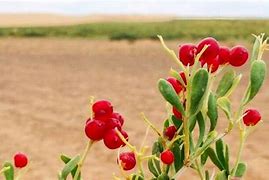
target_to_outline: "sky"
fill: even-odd
[[[53,13],[69,15],[80,15],[103,14],[124,14],[157,15],[174,15],[180,17],[240,17],[265,18],[269,18],[269,0],[105,0],[34,0],[0,0],[0,13]]]

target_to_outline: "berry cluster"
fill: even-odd
[[[120,147],[125,145],[117,133],[116,128],[121,133],[126,140],[128,140],[128,135],[122,128],[124,121],[123,117],[119,113],[115,112],[113,112],[113,108],[112,104],[108,101],[104,100],[100,100],[100,101],[95,102],[92,107],[93,117],[88,119],[85,126],[85,132],[88,138],[92,140],[93,141],[98,141],[103,139],[103,141],[106,147],[110,149],[116,149]]]
[[[191,44],[182,44],[179,48],[178,56],[183,65],[187,66],[191,66],[194,64],[196,55],[201,52],[205,45],[207,45],[208,46],[202,54],[199,60],[201,64],[202,67],[206,65],[207,65],[208,70],[212,73],[218,70],[219,66],[229,64],[235,67],[238,67],[244,65],[247,60],[249,56],[249,54],[246,48],[242,46],[238,45],[230,49],[228,47],[224,46],[220,46],[217,40],[211,37],[207,37],[199,42],[197,45]]]

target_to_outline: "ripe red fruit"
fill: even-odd
[[[110,129],[112,130],[107,131],[103,139],[105,146],[110,149],[116,149],[120,147],[120,146],[124,146],[125,145],[123,141],[120,138],[117,133],[115,129]],[[128,136],[126,132],[125,131],[121,131],[122,135],[124,136],[126,140],[128,140]]]
[[[176,78],[172,77],[168,77],[167,80],[173,87],[177,94],[179,94],[182,90],[183,88],[181,84]]]
[[[192,66],[194,63],[194,59],[197,51],[197,47],[195,45],[191,44],[184,44],[179,47],[179,54],[178,52],[179,59],[182,63],[183,65],[188,66],[186,65]]]
[[[109,117],[113,112],[113,107],[109,101],[104,100],[100,100],[100,101],[95,102],[92,107],[92,111],[94,112],[94,117],[99,118]]]
[[[209,45],[209,46],[204,52],[201,57],[201,59],[212,59],[216,57],[219,53],[219,45],[216,39],[212,38],[213,37],[209,37],[207,38],[206,38],[202,40],[198,43],[197,50],[198,51],[197,54],[203,49],[205,45]]]
[[[26,166],[28,162],[28,159],[26,155],[22,153],[18,152],[20,153],[16,153],[14,156],[14,163],[15,167],[20,168],[22,168]]]
[[[182,79],[185,84],[186,86],[187,84],[187,82],[185,73],[182,71],[178,74],[180,75]]]
[[[114,118],[110,118],[106,123],[106,130],[108,130],[116,128],[119,130],[121,130],[122,126],[122,125],[119,119]]]
[[[257,124],[261,119],[261,116],[259,112],[255,109],[249,109],[247,110],[246,110],[244,114],[245,114],[243,118],[243,121],[246,126],[253,126]]]
[[[175,134],[177,130],[175,126],[170,126],[166,128],[164,132],[164,134],[167,138],[168,136],[168,140],[172,140],[175,135]]]
[[[90,138],[92,140],[97,141],[102,139],[103,138],[106,131],[106,124],[102,121],[94,119],[89,121],[88,121],[86,125],[85,126],[85,133],[89,139]]]
[[[208,70],[209,72],[213,73],[218,70],[219,66],[219,59],[217,55],[214,59],[211,59],[207,60],[207,64]]]
[[[229,63],[233,66],[238,67],[244,65],[247,60],[249,56],[248,50],[242,46],[236,46],[232,48],[230,54],[230,59]]]
[[[119,156],[119,159],[122,167],[123,167],[124,170],[130,170],[134,168],[136,164],[136,160],[135,155],[133,152],[125,152],[123,154],[122,152]]]
[[[173,163],[174,161],[174,155],[172,151],[168,149],[168,150],[165,151],[161,153],[161,159],[163,163],[169,165]]]
[[[176,118],[181,120],[182,119],[182,115],[181,112],[179,112],[174,106],[173,109],[173,113]]]
[[[221,48],[220,46],[219,53],[219,61],[221,65],[223,65],[229,63],[230,59],[230,49],[228,47],[222,46]]]
[[[114,113],[112,113],[111,118],[115,118],[119,120],[122,126],[124,123],[124,119],[121,114],[120,114],[116,112]]]

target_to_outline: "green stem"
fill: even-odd
[[[158,35],[157,36],[159,39],[164,49],[171,57],[175,62],[175,63],[179,65],[180,68],[184,71],[185,71],[185,67],[184,66],[178,58],[174,51],[168,48],[164,42],[163,38],[161,37],[163,36]]]
[[[240,142],[239,149],[237,155],[236,161],[233,172],[232,173],[232,177],[235,176],[236,171],[238,167],[238,165],[240,161],[242,154],[243,149],[245,141],[245,137],[246,133],[245,128],[244,130],[240,130]]]
[[[197,158],[195,161],[195,163],[196,167],[201,180],[204,180],[205,179],[204,176],[201,165],[198,160]]]
[[[191,85],[192,75],[191,77],[187,76],[187,82],[186,95],[187,93],[186,102],[186,116],[183,116],[183,123],[184,141],[184,151],[185,157],[184,161],[185,165],[188,165],[189,159],[190,143],[189,126],[189,122],[190,114],[189,116],[190,106],[190,102],[191,96],[190,98],[191,89]],[[188,67],[187,70],[186,74],[189,74]]]
[[[89,141],[88,142],[85,149],[83,154],[78,164],[78,167],[74,177],[74,180],[78,180],[79,175],[82,167],[89,151],[92,146],[93,145],[95,141],[91,141],[93,140]]]
[[[8,167],[4,167],[0,170],[0,174],[1,174],[10,169],[9,165]]]

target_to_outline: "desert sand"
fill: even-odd
[[[56,179],[58,171],[64,166],[58,157],[62,153],[73,156],[82,152],[87,142],[84,132],[85,121],[89,116],[89,97],[93,95],[98,99],[108,99],[112,101],[116,110],[123,114],[125,118],[124,128],[128,131],[131,143],[138,146],[144,135],[146,127],[139,115],[140,112],[145,112],[149,119],[160,128],[165,117],[165,103],[157,89],[157,80],[162,77],[166,77],[171,66],[178,68],[166,55],[157,41],[139,41],[132,43],[124,41],[117,42],[76,39],[17,39],[9,38],[0,40],[0,131],[0,164],[6,159],[11,160],[14,153],[20,151],[27,153],[30,159],[30,169],[23,180],[47,180]],[[259,109],[263,117],[263,123],[260,123],[256,130],[249,138],[243,153],[243,158],[248,165],[246,180],[268,180],[269,163],[268,144],[269,126],[268,119],[269,113],[268,108],[269,96],[268,91],[269,85],[268,80],[251,106]],[[84,179],[89,180],[107,180],[112,179],[112,172],[119,173],[116,164],[116,157],[117,151],[111,151],[104,148],[103,142],[98,142],[91,150],[83,169]],[[232,144],[231,150],[233,154],[231,158],[233,162],[238,144],[238,137],[237,132],[225,137],[225,141]],[[237,105],[238,100],[246,86],[246,77],[244,77],[233,98]],[[198,179],[193,171],[187,171],[182,179]],[[227,124],[226,118],[220,118],[221,123],[218,129],[223,131]],[[152,140],[158,137],[151,132],[145,144],[151,145]],[[176,49],[178,42],[172,41],[167,44]],[[246,72],[247,65],[239,71]]]

